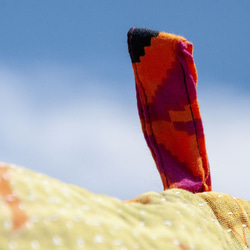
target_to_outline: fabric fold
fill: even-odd
[[[128,46],[135,77],[138,109],[144,136],[155,161],[163,183],[164,189],[173,188],[181,188],[195,193],[207,191],[211,191],[211,182],[209,165],[207,156],[202,122],[200,114],[196,91],[197,79],[197,74],[195,65],[192,54],[193,48],[192,44],[182,37],[171,34],[143,29],[132,28],[128,33]]]

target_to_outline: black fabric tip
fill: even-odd
[[[140,57],[145,55],[145,52],[144,47],[146,46],[150,46],[152,37],[157,37],[159,34],[159,32],[146,29],[132,28],[128,31],[127,37],[128,47],[130,56],[133,63],[140,62]]]

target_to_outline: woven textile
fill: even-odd
[[[250,203],[247,201],[242,199],[238,199],[227,194],[221,194],[214,192],[209,192],[207,193],[201,193],[197,195],[204,199],[206,203],[210,206],[214,213],[223,230],[227,232],[227,236],[233,244],[233,248],[228,249],[240,249],[249,248],[250,244],[250,229],[249,231],[250,223]]]
[[[135,76],[138,106],[143,132],[162,179],[164,188],[182,188],[194,192],[211,191],[211,184],[209,167],[206,150],[202,123],[198,103],[196,89],[197,75],[195,66],[192,55],[192,44],[186,41],[183,37],[177,36],[171,34],[140,29],[131,29],[128,33],[128,41],[129,49]]]

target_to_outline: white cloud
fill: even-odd
[[[206,140],[212,175],[213,187],[214,191],[228,193],[234,196],[250,200],[249,190],[250,166],[249,156],[250,148],[249,144],[250,140],[250,100],[248,96],[236,90],[230,89],[226,86],[214,89],[214,85],[200,97],[200,103],[202,116],[205,129]]]
[[[1,160],[21,165],[52,176],[66,182],[76,184],[98,193],[104,193],[126,199],[131,198],[145,191],[151,190],[160,191],[162,187],[158,174],[141,132],[136,107],[126,107],[112,100],[105,99],[101,96],[94,98],[90,96],[76,94],[77,98],[73,97],[65,103],[63,98],[55,103],[46,104],[46,108],[41,108],[36,102],[36,97],[31,97],[28,88],[22,88],[27,82],[31,85],[33,80],[26,76],[9,77],[3,70],[0,75],[0,91],[4,97],[0,102],[0,111],[2,115],[0,119],[1,126],[0,137],[2,142],[0,147],[1,153]],[[60,72],[60,77],[64,74],[68,72]]]
[[[154,163],[145,142],[141,131],[135,103],[125,106],[116,99],[108,99],[102,95],[96,94],[95,98],[87,92],[78,93],[73,91],[65,102],[65,94],[60,97],[55,94],[56,101],[39,98],[39,92],[34,91],[34,82],[37,77],[42,85],[42,75],[46,74],[46,70],[38,71],[30,77],[29,72],[11,72],[1,68],[0,73],[0,91],[1,95],[0,106],[0,122],[1,126],[0,135],[0,156],[1,160],[25,166],[29,168],[52,176],[66,182],[82,186],[94,192],[115,196],[124,199],[128,199],[147,191],[161,191],[162,185]],[[248,180],[250,176],[249,148],[250,134],[249,130],[250,124],[250,101],[242,95],[222,89],[216,90],[216,96],[212,90],[201,94],[200,99],[201,109],[206,135],[208,152],[211,166],[214,190],[224,192],[241,198],[250,199],[248,192]],[[69,71],[57,69],[52,78],[46,77],[47,85],[52,84],[58,73],[58,79],[64,79],[64,86],[69,88],[71,80]]]

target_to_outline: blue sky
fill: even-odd
[[[150,0],[122,1],[71,1],[60,0],[24,1],[0,1],[0,90],[1,94],[0,105],[0,157],[1,161],[13,163],[41,172],[66,182],[82,186],[94,192],[115,196],[122,199],[131,198],[143,192],[152,190],[159,192],[162,188],[161,182],[142,135],[136,108],[133,72],[127,50],[126,34],[130,27],[140,27],[169,32],[185,36],[194,46],[194,57],[198,72],[198,93],[207,141],[207,147],[212,171],[213,189],[250,200],[247,185],[250,175],[249,149],[250,133],[250,83],[250,51],[249,47],[250,35],[250,1],[242,0],[240,4],[235,1],[154,1]]]

